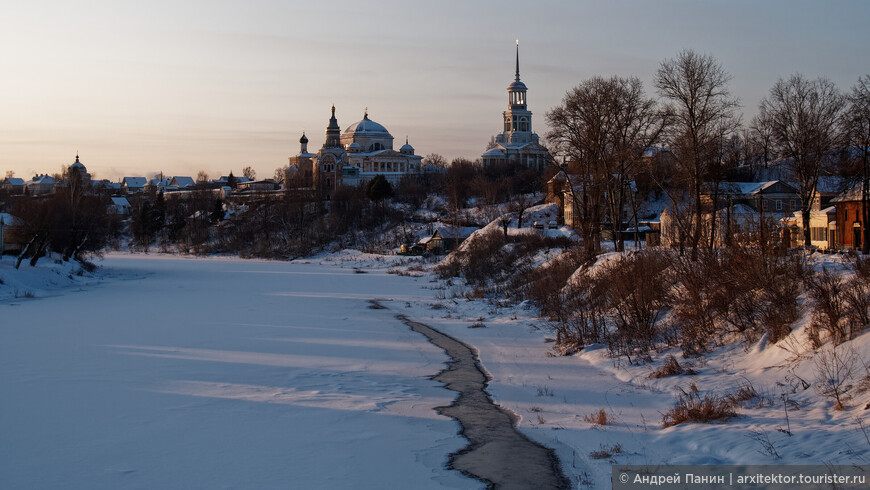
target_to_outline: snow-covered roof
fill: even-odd
[[[124,177],[122,181],[122,186],[133,187],[135,188],[144,187],[148,181],[146,177]]]
[[[233,176],[234,179],[237,184],[239,183],[243,183],[248,182],[251,180],[244,176]],[[217,180],[213,182],[220,183],[224,183],[228,182],[229,176],[222,176]]]
[[[862,193],[863,187],[861,181],[842,192],[831,200],[833,203],[839,202],[862,201]]]
[[[111,198],[113,205],[114,205],[118,207],[130,207],[130,204],[128,200],[124,197],[113,197]]]
[[[485,157],[504,157],[505,155],[504,151],[503,151],[497,147],[494,147],[487,151],[482,155]]]
[[[19,218],[12,215],[8,213],[0,213],[0,219],[4,226],[24,226],[24,221]]]
[[[40,175],[35,177],[26,183],[31,185],[40,184],[55,184],[56,180],[50,176],[46,175]]]
[[[174,176],[170,182],[170,185],[181,188],[191,187],[195,186],[195,182],[192,177],[184,176]]]
[[[480,228],[474,227],[444,227],[442,228],[438,228],[435,232],[440,236],[445,239],[464,239],[469,237],[469,236]]]
[[[14,186],[20,186],[24,185],[24,181],[22,178],[9,177],[5,179],[4,178],[4,183]]]
[[[732,194],[753,195],[761,193],[770,189],[778,184],[785,186],[789,191],[796,192],[796,189],[788,183],[778,180],[771,180],[773,181],[757,182],[724,182],[719,184],[719,192],[722,194]]]

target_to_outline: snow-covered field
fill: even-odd
[[[813,361],[791,361],[795,353],[775,346],[722,348],[693,366],[698,375],[653,379],[647,375],[658,366],[619,367],[600,348],[565,357],[548,356],[551,346],[534,309],[463,298],[461,286],[448,286],[422,271],[406,271],[415,278],[387,273],[405,269],[401,258],[373,256],[347,251],[292,263],[111,254],[101,264],[104,280],[82,279],[62,291],[33,287],[35,299],[8,294],[10,279],[0,289],[0,391],[0,482],[13,488],[479,488],[480,483],[443,468],[449,453],[465,446],[455,422],[436,415],[432,408],[449,403],[452,395],[427,377],[440,371],[446,356],[394,318],[399,312],[476,346],[483,365],[493,377],[489,390],[495,400],[521,417],[520,427],[528,436],[555,449],[568,476],[580,487],[610,488],[610,464],[870,464],[870,440],[858,421],[866,425],[869,393],[854,390],[845,410],[835,411],[831,400],[803,387],[801,380],[814,381]],[[674,402],[675,387],[692,384],[721,394],[749,382],[762,395],[740,409],[741,417],[722,424],[688,424],[662,429],[661,416]],[[859,358],[854,384],[865,375],[870,339],[866,333],[850,343]],[[604,426],[588,421],[602,409],[607,417]],[[376,298],[389,310],[370,310],[368,300]],[[0,261],[0,279],[11,273]]]

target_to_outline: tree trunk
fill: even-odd
[[[863,237],[862,244],[862,254],[866,254],[870,253],[870,227],[867,226],[870,222],[870,206],[868,206],[868,198],[870,198],[870,176],[868,170],[868,148],[867,143],[862,145],[862,233]],[[870,136],[870,131],[867,135]]]
[[[39,234],[37,233],[30,239],[23,249],[19,254],[16,260],[15,269],[19,269],[21,263],[26,256],[32,246],[39,237]]]
[[[806,209],[802,209],[803,230],[804,240],[804,244],[807,248],[811,246],[811,236],[809,223],[810,217],[810,209],[807,205]]]

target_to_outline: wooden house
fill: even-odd
[[[473,227],[443,227],[435,230],[433,234],[426,242],[426,250],[438,254],[448,253],[457,247],[475,231],[479,228]]]

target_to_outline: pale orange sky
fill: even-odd
[[[637,75],[652,96],[651,77],[660,62],[686,47],[715,56],[733,76],[731,89],[742,99],[746,121],[777,78],[800,72],[811,78],[825,75],[845,90],[870,69],[866,61],[870,1],[757,1],[631,0],[603,2],[521,1],[437,2],[373,1],[290,2],[286,1],[180,1],[126,2],[83,0],[76,2],[33,0],[4,4],[0,51],[0,172],[11,170],[24,179],[71,164],[78,150],[84,164],[101,179],[159,173],[195,176],[200,169],[216,176],[251,165],[261,177],[269,177],[299,150],[298,140],[304,127],[312,149],[320,148],[332,103],[342,128],[362,118],[364,108],[402,143],[406,135],[418,153],[477,158],[501,125],[501,113],[506,107],[506,87],[513,80],[514,39],[520,38],[521,66],[536,133],[546,134],[545,115],[572,86],[593,75]]]

